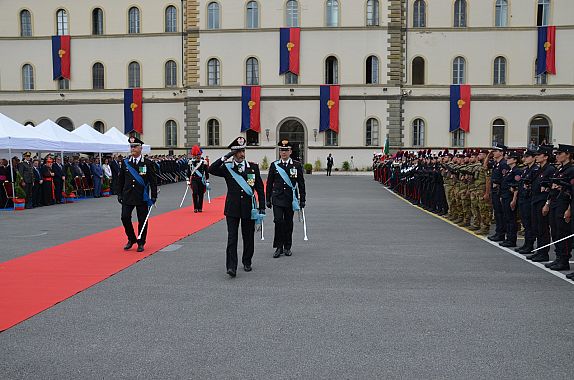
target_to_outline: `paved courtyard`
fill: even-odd
[[[239,272],[234,280],[225,275],[226,225],[223,221],[185,239],[0,334],[0,379],[61,378],[253,378],[268,379],[297,378],[376,379],[385,378],[494,378],[571,379],[574,371],[574,285],[554,276],[397,198],[367,176],[311,176],[307,177],[308,189],[307,214],[309,241],[304,243],[302,225],[295,222],[293,257],[272,258],[272,215],[267,215],[265,241],[257,240],[252,273]],[[2,239],[1,262],[120,225],[120,208],[114,197],[17,213],[0,213]],[[158,212],[168,212],[178,207],[185,186],[181,184],[162,186]],[[213,179],[214,196],[223,194],[224,182]]]

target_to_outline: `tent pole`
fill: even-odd
[[[10,167],[10,175],[12,187],[12,192],[13,198],[12,196],[13,206],[14,211],[15,209],[15,201],[14,203],[15,195],[15,180],[13,175],[14,167],[14,163],[12,162],[12,158],[11,147],[9,147],[9,151]]]

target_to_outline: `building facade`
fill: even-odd
[[[187,0],[179,1],[145,0],[133,2],[103,0],[93,4],[66,0],[58,2],[0,2],[0,111],[23,123],[38,123],[49,117],[70,129],[86,123],[104,131],[113,126],[123,130],[123,88],[143,87],[144,140],[158,152],[182,152],[198,142],[209,156],[216,157],[226,151],[226,145],[241,133],[241,86],[261,85],[261,133],[243,132],[249,143],[249,157],[256,162],[277,157],[276,143],[285,137],[292,141],[302,161],[324,165],[328,152],[334,155],[337,167],[347,160],[359,169],[369,166],[373,151],[379,151],[388,139],[392,149],[486,147],[497,141],[513,147],[523,147],[531,143],[573,143],[574,134],[574,48],[574,2],[569,0]],[[470,133],[449,132],[449,97],[451,84],[470,84],[472,93]],[[279,74],[280,27],[301,27],[300,75]],[[542,25],[556,25],[556,75],[535,75],[538,27]],[[51,35],[68,34],[72,36],[72,81],[51,80]],[[340,84],[339,134],[319,131],[320,106],[319,95],[322,84]]]
[[[0,62],[0,112],[24,124],[35,124],[50,118],[71,131],[85,123],[103,132],[112,127],[124,131],[124,88],[143,87],[143,140],[162,150],[184,148],[185,116],[184,66],[183,9],[181,1],[143,0],[135,2],[104,0],[92,2],[64,0],[60,1],[0,1],[0,48],[2,58]],[[51,35],[71,35],[71,80],[52,80],[52,46]]]

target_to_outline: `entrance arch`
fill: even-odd
[[[306,129],[302,121],[296,118],[287,118],[280,123],[277,134],[278,138],[277,144],[282,140],[286,139],[292,144],[292,151],[291,158],[304,164],[306,157]]]

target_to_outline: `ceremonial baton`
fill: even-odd
[[[210,185],[208,182],[206,186],[207,193],[208,203],[211,204],[210,191]]]
[[[568,236],[563,238],[556,241],[551,242],[551,243],[538,248],[532,250],[532,252],[536,252],[537,251],[551,246],[554,244],[570,238],[574,237],[574,234],[572,234]]]
[[[189,185],[190,187],[189,183],[186,187],[186,190],[183,197],[179,207],[181,208],[184,202],[189,189]]]
[[[304,208],[301,209],[302,213],[303,220],[304,236],[304,241],[308,241],[307,231],[306,220],[305,215]]]
[[[155,203],[150,206],[148,212],[148,213],[145,220],[141,230],[138,235],[137,240],[140,240],[144,230],[146,226],[152,210],[154,206],[157,207]],[[158,196],[161,191],[161,189],[157,189]],[[157,204],[157,200],[156,198],[156,202]]]

